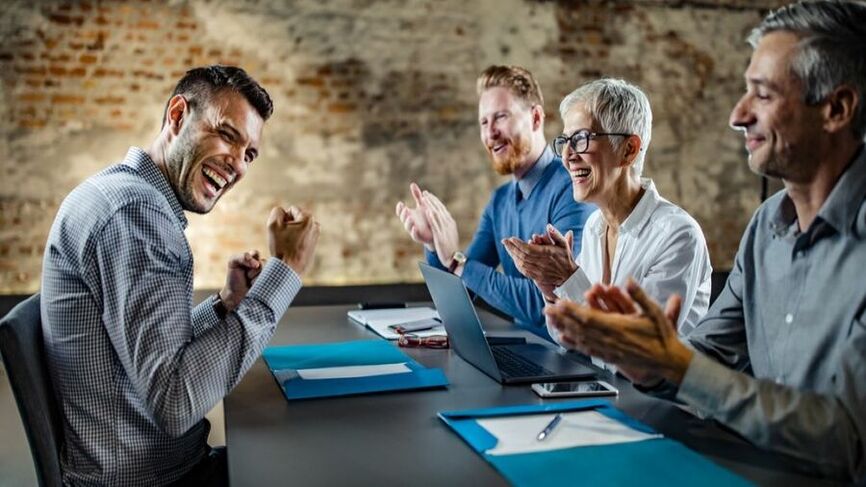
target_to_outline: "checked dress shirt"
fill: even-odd
[[[62,409],[64,438],[61,459],[64,483],[78,485],[164,485],[180,478],[205,456],[209,425],[203,416],[234,388],[268,343],[277,323],[302,285],[298,275],[279,259],[269,259],[243,302],[222,321],[213,309],[213,297],[193,308],[193,257],[184,233],[187,223],[182,207],[160,170],[143,150],[131,147],[124,161],[96,174],[74,189],[62,204],[50,232],[44,256],[42,279],[42,320],[48,367]]]

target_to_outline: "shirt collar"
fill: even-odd
[[[630,233],[639,234],[645,226],[649,223],[651,215],[658,206],[661,198],[652,180],[648,178],[641,178],[640,184],[644,192],[638,203],[620,227],[620,233]]]
[[[188,222],[183,209],[174,192],[163,174],[148,154],[143,149],[136,147],[130,147],[127,154],[122,163],[123,164],[132,168],[149,184],[156,188],[166,199],[184,229],[188,226]]]
[[[517,189],[524,200],[529,198],[532,192],[542,177],[546,168],[553,162],[554,156],[552,151],[549,146],[546,146],[543,152],[530,170],[521,178],[516,180]]]
[[[838,232],[844,234],[854,230],[861,203],[866,195],[866,152],[862,144],[852,162],[842,174],[818,212],[817,217],[831,226]],[[776,235],[784,236],[797,219],[796,210],[792,201],[786,193],[781,200],[770,221],[771,228]]]
[[[660,203],[661,198],[652,180],[648,178],[641,178],[640,184],[644,192],[640,199],[635,207],[620,227],[620,233],[631,233],[638,235],[649,222],[651,216]],[[607,227],[607,223],[603,217],[597,219],[592,229],[599,236],[603,235]]]

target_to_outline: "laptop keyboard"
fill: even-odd
[[[529,377],[555,375],[552,371],[530,361],[506,347],[491,347],[492,352],[501,372],[508,377]]]

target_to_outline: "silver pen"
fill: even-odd
[[[536,437],[537,441],[542,441],[547,438],[554,429],[560,422],[562,419],[562,413],[558,413],[545,427]]]

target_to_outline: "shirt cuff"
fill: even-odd
[[[193,338],[197,337],[221,321],[214,309],[215,295],[211,294],[192,310],[192,318]]]
[[[701,411],[712,412],[716,411],[729,392],[728,387],[734,381],[729,376],[735,372],[716,362],[700,352],[694,350],[694,354],[676,394],[676,399],[694,407]]]
[[[554,294],[561,299],[567,299],[581,304],[585,303],[584,293],[590,289],[592,285],[582,268],[578,268],[562,285],[554,289]]]
[[[429,250],[424,245],[424,251],[426,260],[429,265],[436,267],[443,270],[448,270],[444,266],[440,261],[437,254]]]
[[[486,279],[486,273],[489,268],[476,261],[469,259],[464,265],[461,277],[468,288],[476,293],[480,293],[482,286],[479,284]]]
[[[273,313],[275,321],[279,321],[302,286],[300,276],[290,267],[279,259],[271,258],[267,262],[244,300],[253,299],[260,302],[270,309]]]

